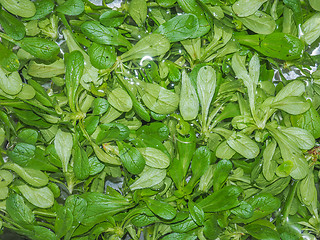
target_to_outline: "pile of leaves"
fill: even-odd
[[[6,232],[11,231],[33,240],[157,239],[168,240],[218,239],[222,240],[258,239],[279,240],[320,239],[320,228],[318,192],[319,186],[319,148],[315,140],[320,137],[320,70],[316,70],[319,63],[320,0],[133,0],[116,4],[106,1],[97,6],[87,0],[0,0],[1,7],[0,14],[0,141],[1,145],[0,174],[0,230]]]

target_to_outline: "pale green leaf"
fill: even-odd
[[[166,176],[166,170],[164,169],[158,169],[149,167],[145,167],[141,174],[139,174],[140,176],[134,183],[130,185],[130,188],[132,191],[138,189],[149,188],[153,186],[158,184],[163,181]]]
[[[232,8],[236,15],[240,17],[246,17],[255,13],[262,5],[264,3],[269,0],[239,0],[233,4]]]
[[[188,121],[196,118],[198,114],[199,110],[199,102],[198,97],[196,91],[193,86],[188,75],[184,70],[182,73],[182,79],[180,95],[180,101],[179,106],[180,112],[184,120]]]
[[[73,145],[73,141],[72,134],[68,132],[63,131],[60,129],[59,129],[55,136],[54,143],[55,149],[62,163],[63,171],[66,172],[67,172]]]
[[[227,144],[234,150],[246,158],[251,159],[256,157],[259,153],[260,152],[259,147],[256,142],[251,139],[246,135],[242,133],[238,132],[234,132],[227,141]]]

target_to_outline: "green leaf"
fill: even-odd
[[[17,233],[23,235],[27,236],[29,239],[36,240],[40,240],[44,239],[51,240],[58,240],[56,236],[52,231],[45,227],[41,226],[34,225],[30,227],[32,229],[30,230],[26,229],[22,229],[16,230]]]
[[[213,174],[213,190],[216,191],[220,190],[227,179],[231,171],[233,166],[231,161],[223,159],[224,160],[220,160],[216,166],[215,166]]]
[[[120,141],[124,140],[129,137],[129,135],[130,131],[128,127],[122,124],[118,123],[105,123],[107,124],[102,124],[98,127],[100,127],[100,130],[96,139],[97,144],[99,144],[115,140],[119,140]]]
[[[197,76],[197,91],[202,109],[201,108],[202,120],[202,125],[206,126],[206,123],[210,105],[216,90],[216,73],[214,69],[210,66],[204,66],[200,68],[200,69]]]
[[[175,16],[175,17],[164,23],[157,28],[155,32],[164,35],[171,42],[176,42],[184,40],[192,37],[193,34],[198,30],[199,26],[198,18],[195,15],[191,14],[183,14],[181,15]]]
[[[18,164],[22,167],[30,168],[38,170],[54,171],[58,170],[46,159],[44,150],[40,148],[30,144],[24,143],[18,143],[14,148],[13,150],[8,152],[9,157],[13,162]]]
[[[89,116],[84,119],[84,125],[85,129],[89,135],[93,134],[97,128],[99,123],[99,119],[100,120],[99,116]],[[98,99],[97,97],[96,99]]]
[[[59,239],[66,235],[69,231],[71,229],[73,221],[73,216],[71,210],[67,208],[61,207],[57,210],[57,216],[55,222],[55,232],[57,236]]]
[[[200,226],[204,225],[204,213],[203,209],[198,206],[197,204],[192,201],[189,201],[188,204],[188,208],[191,216],[194,221],[195,222]]]
[[[7,76],[2,68],[0,68],[0,89],[6,93],[10,95],[15,95],[19,93],[22,89],[22,82],[21,77],[20,77],[18,72],[14,72]]]
[[[166,170],[162,169],[158,169],[149,167],[145,167],[145,169],[139,174],[139,178],[133,183],[130,185],[130,189],[133,191],[139,189],[150,188],[160,183],[165,179],[166,175]]]
[[[0,170],[0,188],[2,188],[8,186],[13,180],[13,176],[11,172],[4,170]]]
[[[34,3],[36,7],[36,14],[31,17],[26,19],[29,20],[35,20],[40,19],[46,16],[51,13],[55,6],[53,0],[36,0],[38,1],[34,1]]]
[[[293,13],[293,17],[295,22],[297,26],[301,25],[303,21],[303,16],[301,4],[300,0],[285,0],[283,1],[285,5],[285,6],[291,9]]]
[[[251,223],[253,224],[246,225],[245,228],[250,235],[257,239],[270,240],[280,240],[280,236],[278,232],[268,227],[263,225],[257,224]]]
[[[132,100],[126,91],[119,87],[112,90],[108,97],[108,101],[113,107],[122,112],[127,112],[131,110],[133,106]]]
[[[73,145],[73,141],[72,134],[67,132],[65,132],[60,129],[59,129],[55,137],[54,142],[55,149],[62,163],[63,168],[63,172],[67,172]]]
[[[67,0],[57,7],[56,10],[57,12],[72,16],[78,15],[82,13],[85,9],[85,6],[82,0]]]
[[[47,185],[49,180],[48,179],[47,175],[42,172],[43,171],[33,169],[23,168],[18,165],[14,163],[9,162],[2,165],[3,170],[4,169],[6,169],[11,170],[15,172],[25,181],[29,184],[35,187],[41,187]]]
[[[255,195],[247,201],[252,207],[254,212],[252,217],[245,219],[240,218],[235,220],[235,222],[248,223],[253,222],[253,221],[264,217],[270,214],[279,209],[281,202],[279,198],[274,197],[269,193],[263,193]]]
[[[60,47],[54,42],[50,40],[42,38],[36,37],[26,37],[21,40],[21,41],[17,42],[17,46],[18,45],[23,49],[29,53],[37,58],[45,60],[49,60],[52,59],[57,56],[60,51]]]
[[[218,219],[216,215],[212,215],[205,221],[204,226],[203,232],[205,237],[210,240],[215,240],[219,235],[222,231],[222,230],[218,224],[219,219]]]
[[[99,44],[118,46],[124,46],[129,47],[131,46],[130,42],[119,33],[115,28],[107,27],[106,27],[102,25],[97,21],[85,21],[81,26],[81,30],[85,36],[86,36],[91,40]]]
[[[283,60],[291,60],[300,58],[302,56],[304,49],[304,45],[302,41],[298,38],[292,35],[286,33],[278,32],[274,32],[267,35],[263,34],[259,35],[236,35],[235,37],[240,44],[251,47],[262,54],[266,56]],[[265,29],[261,26],[258,26],[257,32],[260,29]],[[255,23],[256,19],[249,23]]]
[[[320,3],[316,0],[309,0],[309,2],[312,8],[318,11],[320,11]]]
[[[191,186],[195,184],[198,181],[208,168],[211,162],[212,153],[209,149],[209,148],[205,146],[200,146],[202,147],[197,148],[195,152],[193,154],[191,164],[192,175],[190,180],[189,181],[188,185],[192,184]],[[188,162],[185,163],[185,168],[188,168]]]
[[[20,40],[25,36],[26,32],[25,26],[24,26],[22,22],[7,12],[5,11],[1,11],[0,14],[0,23],[3,29],[7,35],[11,37],[15,40]]]
[[[250,107],[253,117],[255,117],[255,109],[256,87],[258,83],[260,71],[260,64],[259,59],[257,54],[254,55],[251,59],[249,63],[249,73],[246,69],[245,64],[245,57],[242,57],[239,53],[235,53],[232,58],[232,67],[237,77],[243,80],[244,84],[247,88],[250,106]]]
[[[227,186],[217,191],[205,198],[199,202],[198,201],[198,206],[202,208],[204,212],[217,212],[226,210],[231,209],[239,205],[238,196],[241,194],[242,190],[240,187],[234,186]]]
[[[21,185],[19,185],[18,188],[19,190],[26,199],[32,204],[37,207],[42,208],[50,208],[54,203],[54,196],[52,192],[48,187],[36,188],[31,187],[25,184]]]
[[[255,158],[259,154],[260,150],[256,142],[251,139],[246,135],[239,132],[234,132],[227,141],[227,144],[234,150],[246,158],[251,159],[251,158]]]
[[[147,165],[153,168],[157,168],[162,169],[169,167],[170,163],[170,159],[167,154],[158,149],[150,147],[145,147],[147,148],[138,148],[139,152],[141,153],[145,160]]]
[[[67,91],[67,95],[69,102],[70,107],[73,112],[77,112],[76,107],[77,99],[76,97],[77,91],[80,85],[80,80],[83,74],[84,66],[84,59],[82,53],[78,51],[73,51],[65,57],[65,64],[66,68],[65,77],[65,82]]]
[[[314,175],[312,169],[310,169],[308,175],[303,179],[301,181],[299,185],[299,190],[302,202],[306,205],[309,206],[311,205],[313,201],[315,196],[317,196],[317,192],[314,181]]]
[[[179,100],[179,96],[175,93],[162,87],[157,84],[153,83],[154,84],[148,83],[142,83],[141,81],[142,85],[142,87],[141,85],[143,91],[141,96],[144,103],[149,109],[156,113],[163,114],[169,114],[173,112],[178,108]]]
[[[106,123],[108,124],[103,124],[99,125],[101,130],[100,131],[96,139],[97,144],[105,143],[106,142],[116,140],[122,141],[128,138],[129,136],[130,131],[128,127],[122,124],[116,123]]]
[[[251,15],[255,13],[262,5],[262,4],[266,2],[268,0],[239,0],[233,4],[232,8],[235,13],[238,17],[246,17]]]
[[[311,104],[308,102],[302,97],[290,96],[291,97],[287,97],[279,101],[275,101],[270,105],[272,108],[276,108],[284,111],[290,114],[295,115],[301,114],[305,112],[309,109]]]
[[[136,59],[142,59],[142,58],[147,56],[149,57],[153,57],[161,55],[166,53],[170,48],[170,43],[168,39],[164,36],[160,34],[153,33],[153,34],[148,35],[143,38],[139,41],[128,51],[121,55],[121,60],[124,62]]]
[[[96,115],[101,115],[103,114],[108,110],[109,106],[109,102],[104,98],[95,98],[93,102],[92,101],[93,114]]]
[[[273,156],[274,156],[277,144],[276,141],[272,140],[271,142],[267,143],[267,145],[264,151],[263,152],[263,162],[262,171],[265,178],[269,181],[273,180],[275,174],[275,170],[278,165],[274,159],[273,161]]]
[[[305,177],[307,175],[308,171],[308,165],[306,160],[301,151],[294,142],[293,142],[289,139],[281,132],[277,129],[267,126],[269,127],[267,127],[271,134],[276,140],[280,148],[281,154],[284,161],[283,165],[284,169],[291,170],[290,174],[293,178],[297,179],[301,179]]]
[[[239,18],[239,19],[247,28],[256,33],[261,34],[269,34],[273,33],[276,27],[276,23],[272,17],[264,12],[260,11],[256,11],[255,13],[249,16],[243,18]]]
[[[190,79],[188,75],[184,70],[182,73],[181,91],[180,94],[180,98],[179,109],[182,116],[185,121],[193,120],[197,117],[199,110],[199,102],[196,90],[195,89],[191,83]]]
[[[157,139],[162,142],[168,139],[170,133],[169,130],[168,126],[161,122],[153,122],[148,125],[144,125],[139,128],[136,133],[138,134],[136,135],[147,135]]]
[[[65,204],[65,208],[70,210],[73,216],[73,225],[77,225],[83,221],[87,207],[87,202],[85,199],[78,195],[71,195],[66,199]]]
[[[96,155],[99,160],[104,163],[115,165],[120,165],[121,163],[117,157],[113,156],[112,156],[108,154],[97,145],[95,143],[91,142],[91,144]]]
[[[198,226],[194,221],[190,215],[188,218],[182,221],[175,223],[170,226],[173,231],[179,233],[185,233],[189,232],[194,229],[198,227]]]
[[[26,128],[24,129],[18,133],[18,138],[22,141],[29,144],[35,145],[38,139],[39,134],[38,133],[35,129]]]
[[[277,102],[282,100],[286,98],[286,97],[301,96],[305,91],[305,84],[302,82],[298,80],[293,80],[295,81],[292,81],[279,91],[276,96],[274,100],[274,102]]]
[[[28,0],[0,0],[0,4],[9,12],[15,15],[17,15],[21,17],[25,17],[26,18],[34,16],[36,12],[36,8],[34,3],[32,1]]]
[[[246,202],[245,201],[241,201],[239,206],[231,210],[231,213],[235,215],[240,218],[244,218],[246,219],[252,217],[254,212],[252,206]]]
[[[309,45],[310,45],[317,40],[320,36],[320,29],[319,25],[320,21],[320,13],[317,13],[312,16],[306,21],[302,24],[301,28],[303,33],[303,38],[305,42]]]
[[[125,18],[125,15],[121,12],[109,9],[105,9],[107,10],[101,14],[99,18],[100,23],[105,26],[108,27],[117,27],[122,24]]]
[[[73,147],[74,148],[73,155],[73,171],[75,175],[76,178],[80,180],[84,180],[88,178],[90,173],[88,156],[84,149],[77,143],[75,143]]]
[[[116,54],[115,48],[112,46],[101,45],[97,43],[93,42],[91,46],[89,47],[88,52],[90,59],[91,64],[95,67],[99,69],[106,69],[112,67],[116,60],[117,55]]]
[[[221,159],[231,159],[236,152],[235,150],[234,150],[228,145],[226,140],[222,142],[220,143],[222,144],[219,144],[216,150],[216,157],[220,158]]]
[[[19,60],[16,54],[11,51],[11,50],[7,48],[2,44],[0,42],[0,63],[1,67],[10,72],[14,72],[14,71],[18,70],[18,69],[20,65]]]
[[[315,140],[311,133],[310,133],[306,130],[300,128],[292,127],[288,127],[290,128],[285,128],[281,129],[282,133],[283,133],[291,140],[301,149],[309,150],[309,149],[313,148],[315,144]]]
[[[142,26],[146,19],[147,15],[147,5],[146,0],[131,0],[129,4],[129,7],[128,12],[138,26]]]
[[[10,194],[6,201],[6,210],[12,219],[19,224],[27,225],[30,224],[34,224],[35,222],[35,217],[31,209],[25,204],[24,199],[20,196],[18,194],[14,193],[15,194]]]
[[[87,160],[89,160],[89,174],[91,175],[95,175],[99,173],[104,169],[105,165],[100,162],[97,158],[98,157],[91,157]]]
[[[145,166],[146,162],[141,153],[135,148],[126,143],[117,142],[119,149],[120,157],[121,161],[126,169],[132,174],[138,174],[142,172]]]
[[[175,208],[171,205],[168,203],[161,201],[148,198],[149,199],[145,199],[147,206],[154,214],[161,218],[166,220],[170,220],[174,218],[175,217],[177,213]]]
[[[82,223],[87,226],[92,226],[100,222],[106,221],[106,219],[114,214],[118,213],[132,207],[132,206],[128,199],[120,195],[114,196],[107,194],[95,192],[88,192],[81,195],[81,197],[87,201],[87,208]]]
[[[197,236],[192,235],[188,233],[173,233],[166,235],[162,238],[160,239],[167,240],[196,240],[197,238]]]
[[[310,109],[304,113],[299,115],[292,115],[290,116],[292,125],[295,127],[298,127],[306,130],[312,134],[315,139],[319,138],[320,136],[320,118],[319,114],[313,106],[311,103]]]

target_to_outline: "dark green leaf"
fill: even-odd
[[[25,225],[32,224],[35,222],[35,217],[31,210],[25,203],[23,198],[17,194],[10,194],[10,195],[6,201],[6,210],[9,214],[12,219],[18,223],[21,224]]]
[[[0,23],[3,29],[6,33],[9,36],[16,40],[20,40],[25,36],[26,32],[25,27],[22,22],[12,15],[5,11],[1,11],[0,14]]]
[[[29,53],[36,57],[44,60],[48,60],[53,58],[57,56],[60,51],[60,49],[58,45],[54,42],[50,40],[42,38],[36,37],[26,37],[17,43],[22,49],[23,49]]]
[[[53,0],[35,0],[34,3],[36,7],[36,11],[35,15],[27,19],[28,20],[35,20],[40,19],[46,16],[52,12],[55,6]]]
[[[264,217],[270,214],[279,209],[281,202],[279,198],[274,197],[269,193],[262,193],[254,196],[247,201],[252,207],[254,212],[252,217],[251,217],[247,219],[237,219],[236,222],[248,223],[253,222],[253,221]]]
[[[118,123],[106,123],[108,124],[103,124],[99,125],[100,129],[101,129],[98,134],[96,140],[97,144],[105,143],[106,142],[115,140],[122,141],[128,138],[130,131],[128,127],[122,124]]]
[[[95,67],[99,69],[104,69],[112,67],[113,65],[116,61],[116,57],[117,57],[115,49],[113,46],[101,45],[97,43],[93,42],[91,46],[89,47],[88,52],[90,59],[91,64]]]
[[[95,21],[87,21],[81,25],[81,31],[90,39],[95,42],[99,44],[111,45],[116,46],[125,46],[129,47],[132,45],[115,29],[110,27],[106,27],[100,24],[99,22]]]
[[[70,54],[66,56],[65,61],[66,71],[65,76],[65,80],[68,98],[70,107],[73,112],[76,112],[76,103],[77,101],[76,96],[78,88],[80,84],[80,80],[82,76],[84,68],[84,58],[81,52],[79,51],[74,51],[70,53]]]
[[[215,192],[202,200],[198,203],[199,207],[203,207],[201,208],[206,212],[217,212],[230,209],[235,207],[239,205],[238,196],[241,194],[242,190],[240,187],[232,186],[226,186],[220,190]]]
[[[116,27],[120,25],[124,21],[125,15],[122,13],[121,12],[109,9],[110,10],[107,10],[103,13],[100,15],[99,20],[101,24],[107,27]]]
[[[188,208],[191,216],[194,221],[197,225],[202,226],[204,223],[204,212],[197,204],[192,201],[189,201],[188,204]]]
[[[256,239],[271,240],[280,240],[280,236],[278,232],[266,226],[257,224],[250,224],[246,226],[245,227],[245,228],[251,236],[255,237]]]
[[[169,220],[173,219],[176,215],[177,214],[176,210],[173,206],[168,203],[162,201],[151,199],[146,199],[145,201],[148,207],[153,213],[161,218],[166,219],[164,220]]]
[[[162,34],[168,38],[170,42],[175,42],[183,40],[192,37],[193,34],[198,30],[199,26],[198,18],[194,15],[192,14],[182,14],[184,15],[179,15],[173,18],[161,25],[159,27],[154,33],[158,33]]]
[[[64,2],[56,8],[56,11],[64,14],[72,16],[81,14],[84,11],[85,7],[85,6],[82,0],[68,0]]]
[[[135,148],[126,143],[117,142],[119,149],[120,157],[121,161],[126,169],[132,174],[137,174],[141,173],[144,168],[146,163],[145,160],[140,152]]]
[[[214,191],[216,191],[220,190],[223,184],[224,184],[228,177],[233,167],[231,161],[227,160],[220,160],[216,166],[213,173],[213,187]]]
[[[18,57],[17,56],[17,55],[0,43],[0,63],[1,67],[2,67],[8,71],[12,72],[18,70],[19,66],[20,66]]]

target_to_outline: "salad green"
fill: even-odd
[[[318,239],[320,235],[319,200],[318,193],[320,173],[319,157],[320,119],[320,52],[320,0],[136,0],[117,2],[106,0],[98,4],[85,0],[0,0],[0,145],[0,230],[4,237],[9,231],[32,240],[95,240],[102,239],[203,240],[207,239],[234,240],[254,239],[283,240]]]

